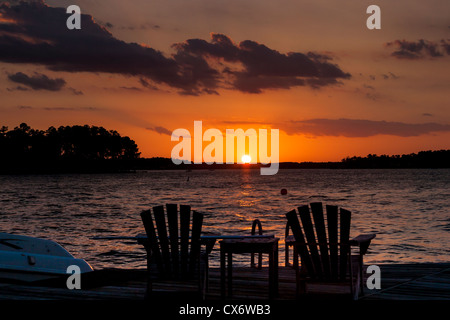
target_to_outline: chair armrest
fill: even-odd
[[[360,248],[360,255],[364,255],[367,251],[372,239],[376,238],[376,234],[361,234],[363,235],[359,235],[351,240],[350,241],[350,245],[355,246],[359,246]]]
[[[295,238],[292,234],[291,236],[287,236],[285,239],[285,243],[288,244],[294,244],[295,242]]]
[[[352,245],[359,245],[365,242],[366,242],[370,241],[376,237],[376,234],[361,234],[354,238],[350,241]]]

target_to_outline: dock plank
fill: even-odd
[[[79,290],[71,290],[61,287],[50,287],[16,284],[0,283],[0,300],[144,300],[146,285],[146,270],[120,270],[102,273],[103,279],[97,285]],[[381,269],[381,290],[371,290],[365,289],[365,294],[361,299],[370,300],[450,300],[450,263],[444,264],[399,264],[379,265]],[[237,300],[268,300],[268,268],[264,267],[260,270],[248,267],[235,267],[233,273],[233,298]],[[295,272],[292,268],[279,266],[279,300],[293,300],[295,296]],[[195,283],[188,285],[181,283],[164,283],[154,282],[153,287],[155,295],[192,290],[196,291],[197,287]],[[340,297],[347,288],[320,284],[312,284],[307,287],[311,296],[321,298],[325,295]],[[220,300],[220,270],[216,268],[210,268],[209,277],[209,288],[206,298],[208,300]]]

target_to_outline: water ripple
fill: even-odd
[[[260,219],[266,232],[274,233],[282,239],[284,235],[286,219],[285,213],[303,204],[318,201],[341,206],[352,211],[352,237],[362,233],[377,233],[377,237],[372,243],[370,252],[364,260],[369,263],[448,262],[450,235],[450,216],[448,206],[450,183],[450,169],[398,170],[281,170],[276,176],[261,176],[257,170],[237,170],[193,171],[188,173],[177,171],[150,171],[131,174],[97,174],[0,176],[0,231],[52,239],[61,243],[75,256],[86,259],[93,267],[145,267],[145,252],[141,246],[125,241],[100,241],[91,239],[97,235],[110,235],[133,236],[144,232],[139,213],[152,206],[167,203],[189,204],[195,209],[205,214],[204,230],[226,234],[249,234],[252,220]],[[212,265],[218,263],[218,249],[213,250]],[[284,260],[284,248],[280,243],[280,261]],[[282,188],[287,189],[288,194],[284,196],[279,193]]]

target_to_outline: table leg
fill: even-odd
[[[269,250],[269,299],[272,299],[278,296],[278,247],[279,246],[275,245]]]
[[[226,274],[225,268],[226,270],[225,252],[222,248],[220,251],[220,263],[221,285],[221,296],[223,300],[225,297],[226,290],[225,286],[226,280],[225,278]]]
[[[268,252],[269,260],[269,299],[271,299],[273,298],[274,286],[274,255],[273,250],[271,250]]]
[[[278,254],[278,244],[277,242],[275,246],[274,261],[274,293],[275,297],[278,297],[278,269],[279,265]]]
[[[231,299],[232,295],[232,254],[230,251],[228,254],[228,289],[228,295]]]

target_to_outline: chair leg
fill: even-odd
[[[152,254],[148,253],[147,260],[147,277],[146,292],[144,298],[145,299],[147,300],[151,298],[152,292],[152,283],[151,272],[150,261],[151,255]]]
[[[152,292],[152,282],[150,278],[150,275],[149,275],[147,280],[146,291],[144,299],[148,300],[149,299],[151,298]]]
[[[285,247],[285,267],[289,267],[290,266],[289,255],[289,246],[286,242]]]
[[[200,296],[201,300],[203,301],[205,300],[209,285],[209,261],[208,256],[206,256],[198,259],[197,265],[198,275],[198,289]]]
[[[297,266],[296,270],[295,268],[296,274],[296,298],[299,299],[302,295],[306,293],[307,288],[306,287],[306,280],[301,277],[300,272],[300,268]]]
[[[358,271],[357,274],[355,282],[352,290],[353,292],[353,300],[358,300],[359,296],[359,290],[361,281],[360,277],[360,273]]]
[[[208,291],[209,287],[209,261],[210,260],[206,259],[206,283],[205,288],[206,286],[206,291]]]
[[[356,266],[355,265],[356,270],[353,270],[353,267],[351,255],[350,256],[350,269],[351,289],[351,293],[353,300],[358,300],[360,296],[363,292],[363,275],[362,260],[362,256],[358,256],[358,260]]]
[[[355,284],[354,273],[352,261],[351,248],[348,253],[348,270],[350,274],[349,276],[350,280],[350,286],[351,296],[353,300],[357,300],[355,298],[355,294],[357,297],[357,293],[358,284],[356,287]],[[359,272],[357,272],[357,275],[359,275]]]
[[[204,301],[206,297],[207,278],[206,273],[207,273],[206,270],[205,271],[201,277],[200,276],[199,283],[199,291],[201,296],[200,297],[202,301]]]
[[[293,264],[294,268],[299,269],[299,256],[298,251],[296,246],[294,246],[293,249]]]
[[[363,255],[360,255],[359,265],[360,277],[360,293],[363,297],[364,293],[364,282],[363,265],[364,267],[363,260]]]

